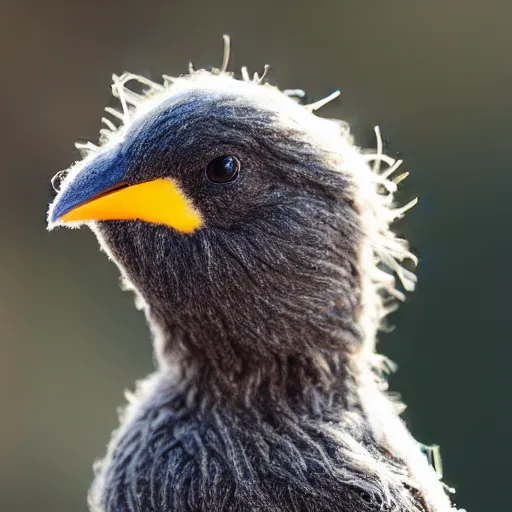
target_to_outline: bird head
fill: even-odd
[[[87,225],[95,232],[103,249],[118,266],[125,282],[139,297],[155,335],[158,359],[163,363],[180,352],[208,360],[219,372],[242,372],[281,359],[303,357],[318,360],[321,354],[360,352],[382,314],[381,289],[396,293],[391,275],[378,268],[381,261],[400,273],[403,281],[410,286],[414,279],[395,260],[410,256],[403,241],[396,239],[389,229],[389,223],[403,212],[391,208],[394,182],[369,167],[370,159],[388,161],[383,155],[364,155],[354,146],[345,123],[318,117],[313,112],[321,103],[306,106],[257,77],[239,80],[223,69],[209,72],[202,70],[174,79],[165,76],[163,86],[130,74],[114,78],[113,89],[122,106],[122,112],[106,109],[122,121],[120,127],[105,119],[108,129],[102,131],[99,146],[85,145],[86,156],[69,169],[48,212],[49,227]],[[138,95],[126,86],[133,79],[147,87]]]

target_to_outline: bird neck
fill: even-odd
[[[225,338],[213,328],[203,331],[208,333],[209,347],[191,343],[192,334],[172,322],[164,323],[153,319],[150,323],[154,334],[157,359],[161,372],[181,375],[181,379],[194,386],[207,396],[217,395],[246,407],[263,406],[289,407],[304,414],[323,414],[340,407],[354,409],[358,403],[356,379],[359,367],[357,350],[354,350],[354,332],[343,336],[343,330],[332,334],[328,341],[325,332],[321,349],[313,343],[299,351],[259,350],[245,350],[247,340],[234,340],[232,336]]]
[[[251,239],[246,232],[202,232],[190,240],[178,237],[172,242],[187,254],[172,260],[158,280],[152,279],[154,268],[141,262],[141,268],[132,268],[134,285],[146,304],[146,315],[154,335],[157,360],[161,368],[172,367],[176,363],[196,369],[206,389],[220,386],[228,396],[258,396],[300,401],[317,394],[331,398],[350,386],[372,333],[375,315],[368,315],[368,294],[376,297],[375,287],[367,287],[366,269],[361,264],[361,237],[355,210],[331,211],[315,207],[306,221],[303,213],[288,213],[279,230],[268,224],[263,237],[263,225]],[[314,216],[323,213],[321,229],[306,229]],[[198,258],[208,250],[208,264]],[[257,240],[257,245],[249,244],[248,240]],[[343,240],[342,248],[334,242]],[[238,246],[245,250],[236,252]]]

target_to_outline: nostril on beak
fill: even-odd
[[[60,190],[62,183],[69,172],[67,170],[63,170],[58,172],[52,177],[51,182],[52,188],[57,194]]]

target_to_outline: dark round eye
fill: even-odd
[[[238,176],[240,169],[240,161],[234,156],[222,156],[214,159],[208,164],[205,171],[208,179],[213,182],[220,183],[224,183],[232,181]]]

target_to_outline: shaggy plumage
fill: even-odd
[[[405,258],[415,259],[389,229],[389,224],[406,210],[393,207],[393,194],[404,175],[390,179],[399,164],[381,153],[365,154],[355,147],[345,123],[316,117],[312,111],[321,104],[305,107],[259,78],[239,80],[225,70],[227,57],[221,70],[196,71],[179,78],[164,77],[163,86],[130,74],[114,78],[113,93],[121,100],[122,112],[107,110],[123,121],[119,127],[107,119],[98,146],[84,145],[85,157],[70,169],[49,212],[50,227],[57,226],[67,200],[79,201],[84,189],[99,182],[105,188],[119,182],[130,185],[160,178],[173,178],[204,220],[204,226],[188,235],[163,225],[133,220],[89,221],[103,248],[120,269],[126,288],[133,290],[153,332],[158,367],[155,373],[139,384],[123,414],[104,459],[96,465],[96,476],[89,498],[92,512],[230,511],[388,511],[437,512],[452,510],[441,484],[397,415],[397,406],[385,395],[385,359],[375,353],[375,332],[388,310],[388,298],[403,296],[395,287],[392,273],[397,273],[406,289],[413,289],[415,277],[398,263]],[[236,155],[242,166],[237,180],[214,184],[205,177],[204,168],[218,155]],[[144,84],[145,91],[138,95],[125,86],[132,79]]]

